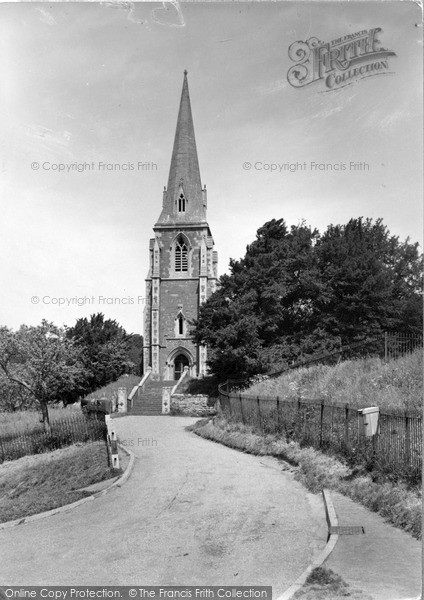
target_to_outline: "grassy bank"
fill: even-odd
[[[202,437],[222,443],[233,448],[257,455],[270,455],[283,459],[295,467],[295,477],[299,480],[313,493],[318,493],[324,488],[336,490],[359,502],[371,510],[380,514],[391,524],[403,529],[419,540],[421,536],[421,494],[419,489],[408,489],[405,485],[373,481],[369,475],[358,473],[335,458],[324,454],[312,448],[301,448],[297,442],[287,442],[278,435],[258,435],[251,427],[238,423],[231,423],[216,417],[211,420],[201,420],[188,428]]]
[[[127,394],[129,395],[135,385],[138,385],[141,380],[141,376],[133,375],[122,375],[118,380],[107,385],[95,391],[88,395],[87,398],[97,398],[97,399],[105,397],[111,400],[117,400],[118,396],[118,389],[121,387],[125,387],[127,390]]]
[[[297,369],[286,373],[275,379],[263,379],[246,390],[246,394],[294,399],[300,396],[306,398],[323,398],[328,403],[349,403],[352,407],[361,408],[368,406],[379,406],[381,410],[396,411],[420,412],[423,387],[423,354],[421,349],[413,353],[387,363],[377,357],[345,361],[335,366],[317,365]]]
[[[330,569],[319,567],[313,570],[308,577],[303,587],[293,596],[293,600],[340,600],[347,597],[351,600],[372,600],[371,597],[360,590],[354,589],[343,581],[341,577],[336,574]]]
[[[102,442],[83,445],[75,445],[46,454],[34,456],[27,456],[15,461],[3,463],[0,467],[0,523],[39,513],[77,501],[92,493],[79,490],[90,485],[117,476],[120,472],[108,467],[106,445]]]

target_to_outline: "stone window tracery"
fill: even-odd
[[[176,241],[175,246],[175,272],[188,272],[188,250],[187,245],[181,235]]]

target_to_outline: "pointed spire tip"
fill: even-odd
[[[184,76],[186,77],[188,73],[186,69],[184,71]]]

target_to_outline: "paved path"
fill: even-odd
[[[74,510],[0,532],[0,585],[273,585],[274,598],[290,586],[326,543],[326,526],[321,496],[312,496],[288,474],[283,473],[277,459],[247,455],[203,439],[185,430],[185,426],[196,419],[163,417],[126,417],[116,421],[119,437],[137,456],[133,473],[124,486]]]
[[[325,565],[340,574],[346,582],[360,588],[375,600],[406,600],[419,598],[421,591],[421,543],[406,533],[389,525],[378,514],[373,513],[346,497],[336,492],[331,492],[331,497],[339,522],[340,526],[363,526],[366,534],[358,535],[341,535],[333,551]]]

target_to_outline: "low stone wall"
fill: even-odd
[[[216,414],[216,408],[213,406],[208,406],[208,395],[173,394],[171,397],[170,413],[171,415],[202,416],[211,416]]]

